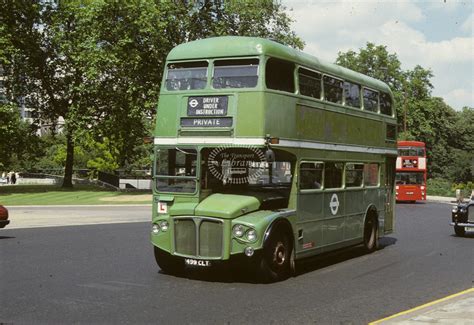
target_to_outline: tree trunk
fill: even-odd
[[[73,187],[72,180],[73,169],[74,159],[74,142],[72,137],[72,133],[68,132],[67,133],[66,138],[67,142],[66,153],[66,160],[64,177],[62,187],[65,188],[71,188]]]

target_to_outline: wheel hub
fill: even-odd
[[[275,250],[273,256],[273,261],[276,265],[280,266],[284,264],[286,259],[286,251],[285,247],[282,242],[278,242],[276,246],[275,245]]]

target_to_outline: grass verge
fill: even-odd
[[[150,193],[144,194],[142,192],[119,192],[107,190],[100,187],[77,185],[71,189],[64,189],[59,186],[53,185],[14,185],[10,186],[0,186],[0,204],[8,206],[23,205],[92,205],[115,204],[150,204],[152,200]]]

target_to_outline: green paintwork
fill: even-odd
[[[169,215],[173,216],[184,215],[194,215],[195,209],[198,204],[196,201],[196,203],[192,202],[194,203],[185,203],[173,204],[169,209]]]
[[[254,197],[242,195],[222,194],[212,194],[212,195],[203,200],[195,209],[195,215],[202,216],[218,217],[226,219],[232,219],[247,213],[258,210],[260,204],[259,200]]]
[[[177,46],[168,55],[167,62],[205,60],[209,62],[207,87],[198,90],[180,91],[168,91],[162,83],[154,136],[159,139],[203,138],[210,137],[241,138],[264,138],[267,134],[282,140],[305,141],[312,143],[349,145],[367,148],[396,150],[396,142],[385,137],[387,125],[396,125],[396,115],[388,116],[300,95],[297,84],[294,94],[266,88],[264,71],[267,59],[273,57],[295,62],[296,68],[305,67],[346,80],[358,83],[376,90],[392,94],[388,86],[380,81],[347,69],[323,61],[283,45],[265,39],[242,37],[220,37],[191,42]],[[336,151],[279,146],[297,157],[296,167],[293,171],[293,177],[287,210],[279,211],[258,210],[264,197],[257,193],[222,194],[200,189],[199,177],[196,194],[174,193],[158,193],[154,188],[153,224],[166,219],[170,224],[170,229],[166,232],[151,236],[152,244],[172,253],[174,248],[173,219],[179,216],[209,217],[222,220],[224,229],[222,260],[228,259],[231,255],[243,253],[245,247],[262,248],[264,233],[277,218],[286,218],[291,223],[297,259],[361,242],[365,217],[369,207],[373,206],[379,214],[379,235],[393,231],[394,217],[394,196],[393,177],[395,153],[389,155],[351,151]],[[300,161],[370,162],[379,164],[380,186],[351,189],[330,189],[303,191],[298,190]],[[259,78],[256,88],[248,89],[211,89],[212,68],[215,59],[251,57],[260,59]],[[187,116],[187,105],[189,96],[206,96],[211,95],[228,96],[228,116],[233,117],[233,125],[229,127],[209,128],[180,127],[180,118]],[[232,227],[238,223],[257,230],[258,239],[254,244],[232,236]],[[337,194],[340,204],[337,214],[332,214],[329,206],[332,195]],[[167,214],[157,214],[157,200],[168,202],[169,209]],[[209,146],[188,144],[179,147],[193,148],[198,152]],[[197,175],[201,172],[199,159]],[[303,239],[297,240],[301,231]],[[171,145],[159,148],[175,148]],[[303,247],[312,243],[313,247]]]

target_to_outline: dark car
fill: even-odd
[[[8,212],[7,208],[2,205],[0,205],[0,228],[3,228],[10,223],[10,220],[8,220]]]
[[[454,228],[456,235],[460,236],[464,236],[466,231],[474,231],[474,190],[468,203],[462,202],[462,198],[458,200],[458,204],[452,208],[452,220],[451,224]]]

